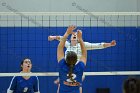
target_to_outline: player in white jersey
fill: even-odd
[[[65,47],[67,48],[65,52],[65,57],[67,53],[69,51],[75,51],[73,52],[77,53],[78,59],[78,61],[81,55],[81,50],[80,45],[77,38],[77,33],[75,33],[71,35],[71,39],[70,42],[66,41],[65,43]],[[113,40],[109,43],[94,43],[84,42],[85,46],[87,50],[93,50],[102,49],[110,47],[116,46],[116,42],[117,41]],[[62,36],[48,36],[48,40],[50,41],[55,40],[59,40],[59,42],[62,38]]]

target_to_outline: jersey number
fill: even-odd
[[[76,74],[72,74],[73,77],[71,78],[76,82],[76,80],[74,80],[76,78]],[[69,82],[73,82],[74,81],[70,80],[70,78],[65,81]],[[68,73],[67,76],[69,76]]]

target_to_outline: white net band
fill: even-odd
[[[140,71],[114,71],[110,72],[84,72],[85,77],[86,76],[90,76],[95,75],[93,76],[102,75],[140,75]],[[0,77],[14,76],[57,76],[60,74],[57,72],[45,72],[47,73],[43,72],[45,73],[0,73]]]
[[[140,12],[90,12],[86,11],[88,12],[20,12],[21,13],[19,14],[32,15],[87,15],[91,14],[96,15],[140,15]],[[19,12],[15,11],[17,12],[0,12],[0,15],[18,15],[19,13]]]

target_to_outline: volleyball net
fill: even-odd
[[[80,26],[84,27],[82,26],[113,26],[111,27],[116,26],[135,26],[135,27],[139,26],[139,22],[140,14],[139,12],[22,12],[15,11],[11,12],[1,12],[0,15],[1,26],[21,26],[19,27],[26,26],[30,26],[42,27],[51,26],[60,27],[66,26],[66,27],[72,24],[73,25]]]
[[[140,75],[140,71],[112,71],[108,72],[84,72],[84,74],[82,75],[89,76],[103,76],[107,75],[108,76],[113,75],[111,76],[116,75],[136,75],[134,76],[139,75]],[[0,77],[4,77],[15,76],[57,76],[60,74],[57,72],[48,72],[44,73],[0,73]]]

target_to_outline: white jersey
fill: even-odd
[[[65,47],[67,48],[65,52],[65,58],[66,56],[68,51],[74,51],[77,55],[79,61],[82,54],[81,47],[80,48],[80,43],[77,43],[76,46],[71,46],[71,45],[67,40],[65,43]],[[104,46],[104,43],[94,43],[84,42],[86,50],[87,48],[87,50],[91,50],[95,49],[93,50],[98,49],[103,49],[104,48],[103,44]]]

